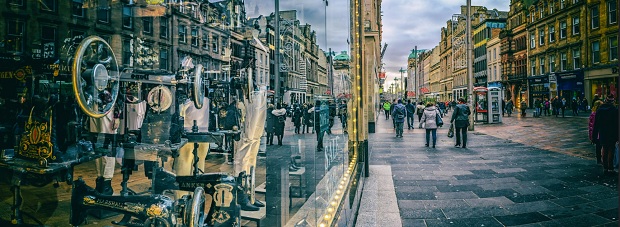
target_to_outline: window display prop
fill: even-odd
[[[11,182],[11,189],[14,194],[11,218],[12,224],[23,224],[22,214],[20,208],[22,203],[21,186],[28,185],[42,187],[54,181],[59,182],[64,181],[70,184],[73,180],[73,166],[96,159],[101,155],[94,152],[93,144],[85,139],[85,132],[81,130],[86,117],[101,118],[113,110],[117,99],[119,86],[119,71],[115,56],[107,42],[96,36],[86,37],[77,36],[65,43],[67,61],[57,61],[54,65],[72,69],[71,75],[55,73],[47,73],[42,69],[33,70],[29,67],[19,72],[14,81],[6,81],[2,83],[16,85],[8,89],[15,92],[5,92],[0,95],[0,100],[19,100],[3,118],[7,118],[2,127],[15,128],[15,139],[7,143],[2,143],[2,157],[0,161],[0,174],[4,174],[6,180]],[[13,112],[17,115],[7,114]]]

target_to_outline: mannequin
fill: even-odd
[[[208,131],[210,115],[209,112],[209,105],[203,105],[202,109],[196,109],[193,102],[191,100],[187,99],[184,103],[180,105],[180,111],[181,115],[184,119],[184,130],[190,133],[195,120],[200,132],[206,132]],[[179,156],[174,159],[174,167],[173,172],[179,176],[190,176],[193,172],[193,162],[194,158],[193,155],[194,143],[186,143],[179,151]],[[197,151],[198,159],[198,168],[202,171],[205,165],[205,159],[208,153],[209,147],[209,143],[198,143],[199,146]],[[188,194],[188,192],[178,191],[174,193],[177,199],[184,195]],[[204,97],[204,103],[208,104],[209,100]]]
[[[115,111],[110,111],[108,114],[101,118],[90,118],[90,132],[93,133],[92,144],[95,146],[99,134],[104,134],[104,143],[101,149],[106,150],[103,156],[96,160],[97,177],[96,182],[96,191],[105,195],[113,195],[113,190],[111,185],[111,181],[113,177],[115,165],[115,152],[108,147],[111,142],[115,142],[115,136],[118,132],[118,128],[120,125],[120,120],[118,115],[115,116]],[[116,147],[113,143],[112,147]]]

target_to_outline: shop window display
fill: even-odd
[[[273,53],[275,45],[273,13],[276,1],[233,1],[234,7],[221,7],[207,2],[208,13],[199,15],[196,21],[186,20],[179,8],[156,1],[146,1],[149,11],[121,3],[110,3],[112,8],[122,9],[122,17],[108,19],[112,26],[132,28],[131,22],[141,16],[156,17],[148,27],[150,34],[186,33],[188,28],[217,36],[195,38],[213,44],[210,52],[184,44],[185,39],[168,39],[167,35],[154,36],[148,51],[161,60],[153,62],[136,52],[136,45],[145,37],[123,28],[116,34],[99,34],[96,18],[84,17],[83,35],[72,37],[58,36],[57,40],[65,40],[57,56],[49,55],[50,59],[36,59],[37,65],[9,62],[0,66],[3,71],[11,71],[11,81],[0,86],[0,110],[12,117],[0,119],[0,141],[3,149],[0,171],[11,174],[23,166],[50,172],[37,175],[0,192],[18,197],[11,213],[0,217],[5,220],[20,224],[38,223],[53,226],[85,224],[87,218],[107,225],[200,226],[312,226],[347,225],[359,197],[361,168],[358,164],[358,151],[350,149],[349,132],[354,134],[350,88],[336,88],[329,83],[350,85],[350,81],[329,82],[328,77],[333,69],[329,64],[335,55],[329,49],[350,50],[346,40],[336,45],[332,43],[335,18],[349,13],[334,11],[323,2],[292,1],[281,5],[280,34],[279,56]],[[60,201],[52,195],[39,203],[65,203],[69,210],[49,209],[50,213],[34,213],[30,206],[23,206],[29,217],[22,216],[21,196],[17,192],[22,185],[43,186],[61,181],[69,183],[63,195],[71,200]],[[98,7],[83,7],[82,15],[96,15]],[[25,194],[23,203],[32,203],[35,196]],[[58,22],[58,31],[66,30],[65,24]],[[310,11],[321,16],[311,18]],[[75,10],[68,10],[67,15],[75,14]],[[41,28],[35,25],[23,29]],[[27,50],[35,49],[23,44]]]

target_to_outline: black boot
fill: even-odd
[[[258,211],[260,208],[254,205],[250,202],[249,196],[246,192],[243,186],[244,179],[245,177],[245,172],[241,172],[237,178],[237,186],[238,194],[237,192],[238,199],[237,201],[240,206],[241,210],[246,211]]]
[[[257,207],[265,207],[265,204],[262,202],[256,199],[253,205]]]
[[[96,186],[95,190],[99,193],[103,195],[112,195],[113,193],[113,189],[111,185],[111,180],[106,180],[102,177],[98,177],[96,180]]]

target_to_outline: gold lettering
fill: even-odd
[[[0,79],[12,79],[14,77],[13,72],[0,72]]]

